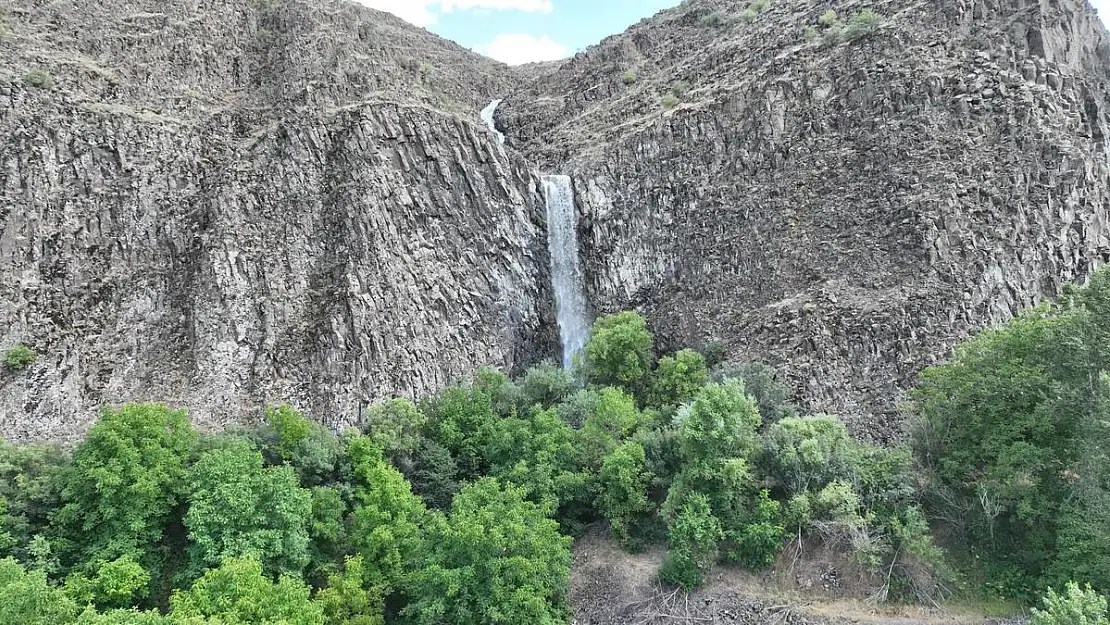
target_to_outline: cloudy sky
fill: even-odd
[[[566,57],[662,9],[679,4],[679,0],[357,0],[372,7],[391,12],[409,21],[486,55],[511,64],[550,60]],[[1110,17],[1110,0],[1090,0],[1104,18]]]
[[[393,13],[413,23],[493,58],[514,64],[563,58],[599,41],[609,35],[623,31],[628,26],[665,8],[678,5],[680,0],[358,0],[364,4]]]

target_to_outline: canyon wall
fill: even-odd
[[[748,24],[738,14],[747,3],[696,1],[640,24],[544,74],[504,104],[499,120],[513,145],[538,162],[557,164],[575,178],[590,299],[600,313],[633,308],[644,312],[666,348],[724,346],[732,359],[764,359],[780,368],[807,409],[843,414],[860,437],[888,440],[904,432],[896,408],[919,370],[946,358],[955,342],[1056,294],[1064,282],[1084,279],[1110,256],[1110,172],[1107,161],[1107,80],[1110,76],[1110,44],[1105,30],[1084,0],[797,2],[774,2]],[[869,8],[884,16],[876,31],[846,43],[823,43],[818,18],[833,7],[846,25],[857,11]],[[672,109],[660,102],[670,92],[683,93]],[[806,41],[807,25],[819,39]]]

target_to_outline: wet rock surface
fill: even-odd
[[[579,194],[580,231],[591,299],[599,312],[639,308],[667,348],[724,343],[731,357],[766,359],[786,374],[807,409],[843,414],[860,437],[889,441],[904,432],[896,407],[922,368],[943,360],[958,341],[1050,297],[1067,281],[1082,280],[1110,257],[1110,171],[1107,167],[1107,123],[1110,50],[1106,31],[1084,0],[1053,3],[1017,0],[938,3],[913,0],[775,2],[748,24],[737,17],[745,3],[701,0],[660,14],[538,76],[529,87],[508,98],[498,112],[511,144],[532,159],[572,174]],[[855,12],[869,7],[885,17],[875,32],[848,43],[805,42],[804,32],[830,7],[847,23]],[[673,109],[660,102],[672,90],[686,93]]]

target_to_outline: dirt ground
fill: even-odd
[[[961,614],[954,610],[914,606],[873,605],[865,600],[875,580],[859,579],[851,565],[817,549],[799,559],[788,553],[768,572],[757,575],[736,568],[718,565],[702,588],[690,593],[664,588],[657,582],[657,573],[665,553],[661,548],[637,554],[626,553],[609,537],[607,529],[603,526],[593,528],[575,544],[570,593],[574,614],[573,625],[791,625],[984,625],[983,615]]]

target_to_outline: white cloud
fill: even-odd
[[[363,4],[375,9],[391,13],[417,26],[427,26],[436,22],[436,14],[431,7],[440,3],[432,0],[358,0]]]
[[[367,6],[394,14],[418,26],[428,26],[437,22],[437,14],[471,10],[490,11],[516,10],[533,13],[550,13],[553,9],[552,0],[358,0]]]
[[[495,59],[511,65],[519,65],[525,63],[547,61],[565,58],[569,52],[567,48],[547,35],[535,36],[529,34],[511,33],[502,33],[495,36],[489,43],[476,47],[475,51]]]

